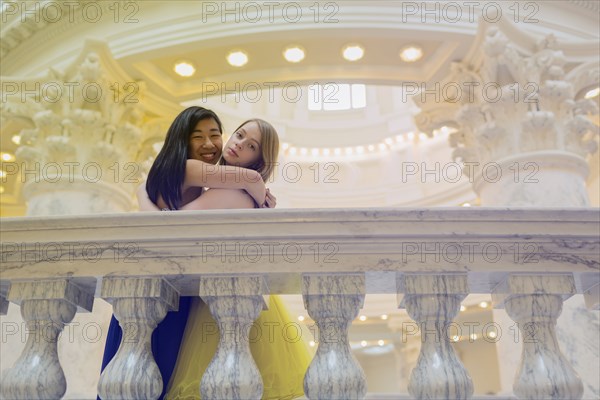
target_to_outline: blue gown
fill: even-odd
[[[166,389],[174,369],[189,313],[190,304],[192,297],[180,297],[179,307],[179,311],[168,312],[164,320],[159,323],[153,333],[151,341],[153,355],[161,374],[163,382],[163,390],[158,400],[163,400]],[[113,314],[111,320],[106,341],[101,370],[103,371],[116,353],[121,342],[122,334],[122,330]]]

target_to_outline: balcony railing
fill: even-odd
[[[534,331],[536,336],[515,345],[523,347],[521,364],[514,383],[514,395],[519,398],[581,399],[582,382],[559,349],[554,328],[564,300],[577,293],[583,293],[589,308],[599,309],[600,212],[592,209],[438,209],[392,209],[248,210],[144,213],[57,217],[2,219],[2,261],[0,287],[0,308],[5,314],[7,301],[18,303],[28,326],[42,323],[51,325],[51,340],[37,341],[30,335],[20,358],[2,378],[2,396],[13,399],[61,398],[67,387],[56,349],[56,338],[78,311],[91,310],[95,294],[112,303],[116,315],[126,318],[137,334],[135,343],[124,343],[114,368],[105,370],[98,385],[101,397],[115,399],[156,398],[161,391],[148,345],[153,325],[177,307],[179,295],[199,295],[207,302],[216,320],[226,317],[240,326],[253,321],[266,303],[263,297],[270,294],[303,294],[306,309],[321,330],[326,326],[329,339],[321,342],[305,377],[305,395],[312,399],[339,399],[364,398],[367,391],[365,376],[348,345],[348,327],[363,305],[365,294],[396,293],[399,300],[389,308],[403,307],[418,324],[437,334],[424,336],[418,361],[409,381],[409,392],[416,398],[469,399],[474,391],[471,378],[447,340],[435,340],[444,337],[442,328],[453,321],[465,296],[471,293],[491,293],[495,307],[503,307],[520,328],[524,337]],[[240,355],[248,350],[225,334],[219,344],[228,356],[239,359],[234,393],[217,383],[233,377],[223,366],[223,357],[213,359],[210,377],[202,381],[213,398],[258,398],[263,389],[259,381],[240,377],[255,375],[255,364]],[[154,371],[136,376],[133,371]]]

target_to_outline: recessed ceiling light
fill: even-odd
[[[13,155],[9,153],[2,153],[1,156],[2,160],[7,162],[14,161],[15,159],[14,155]]]
[[[400,53],[400,57],[403,61],[408,62],[415,62],[421,59],[423,55],[423,50],[419,47],[414,46],[410,46],[402,49]]]
[[[591,99],[598,96],[600,93],[600,87],[593,89],[587,92],[585,96],[585,99]]]
[[[301,61],[305,58],[305,52],[302,48],[297,46],[292,46],[294,47],[289,47],[284,50],[283,55],[285,59],[289,62],[293,63],[297,63]]]
[[[484,301],[480,302],[479,306],[482,308],[487,308],[488,306],[488,302]]]
[[[230,65],[237,67],[241,67],[245,65],[248,61],[248,57],[246,53],[242,51],[233,51],[227,56],[227,60]]]
[[[18,145],[20,144],[21,140],[21,139],[20,135],[13,135],[11,139],[13,143],[14,143]]]
[[[186,61],[183,61],[176,63],[174,67],[174,71],[179,75],[185,77],[189,77],[193,75],[196,71],[196,70],[192,63]]]
[[[358,45],[347,45],[343,50],[342,54],[345,59],[349,61],[356,61],[361,59],[364,55],[364,50],[362,46]]]
[[[368,342],[364,340],[360,342],[360,343],[362,347],[366,347],[368,343],[366,343]]]

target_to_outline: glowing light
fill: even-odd
[[[383,141],[388,145],[392,145],[394,142],[392,138],[387,138]]]
[[[487,308],[488,306],[488,302],[484,301],[483,301],[479,303],[479,306],[482,308]]]
[[[330,154],[330,149],[326,148],[324,149],[323,150],[323,155],[325,156],[329,156]]]
[[[470,339],[473,340],[477,340],[478,336],[478,335],[474,333],[470,335]]]
[[[463,312],[466,310],[466,307],[463,305],[460,306],[460,311]]]
[[[183,61],[175,64],[174,69],[175,72],[179,75],[185,77],[189,77],[193,75],[196,71],[195,67],[190,63],[188,62]]]
[[[1,157],[3,161],[5,161],[9,162],[10,161],[14,161],[15,158],[14,155],[13,155],[9,153],[2,153]]]
[[[354,153],[354,149],[350,147],[346,147],[348,148],[345,148],[345,154],[348,155],[353,155]]]
[[[585,99],[591,99],[597,97],[600,93],[600,87],[598,87],[587,92],[585,96]]]
[[[5,178],[6,176],[6,172],[4,170],[0,170],[0,178]]]
[[[378,340],[378,344],[379,346],[383,346],[385,344],[384,340]]]
[[[386,149],[386,145],[384,143],[380,143],[378,146],[379,150],[383,151],[384,150]]]
[[[365,149],[364,148],[363,146],[360,146],[356,147],[356,153],[359,154],[363,154]]]
[[[338,156],[341,155],[341,149],[339,148],[335,148],[334,151],[334,155]]]
[[[305,317],[301,315],[299,317],[298,315],[298,320],[301,322],[305,320]]]
[[[373,151],[375,150],[375,146],[373,145],[368,145],[368,151],[372,152]]]
[[[488,333],[488,337],[493,339],[494,338],[498,337],[497,336],[497,333],[494,331],[492,331]]]
[[[309,344],[310,347],[314,347],[315,346],[315,342],[314,341],[310,341]]]
[[[292,146],[291,148],[290,146],[289,152],[291,155],[295,155],[297,152],[297,148]]]
[[[381,314],[381,318],[382,320],[386,320],[388,319],[388,315],[384,314],[382,316]]]
[[[300,47],[296,46],[292,47],[290,47],[284,50],[283,54],[285,59],[289,62],[293,63],[297,63],[301,61],[305,58],[305,54],[304,50]]]
[[[343,57],[347,60],[352,62],[360,60],[364,55],[364,49],[359,45],[347,45],[343,50]]]
[[[365,340],[361,341],[360,343],[362,347],[366,347],[367,345],[367,341],[363,341]]]
[[[300,154],[302,155],[306,155],[308,152],[309,151],[305,148],[301,148],[300,150]]]
[[[2,186],[0,186],[0,194],[3,194],[5,190],[6,189]]]
[[[460,337],[456,335],[452,336],[451,340],[454,342],[458,342],[460,339]]]
[[[359,320],[364,322],[365,320],[366,322],[367,317],[363,315],[362,314],[359,318]]]
[[[235,67],[241,67],[248,63],[248,57],[246,53],[242,51],[235,51],[230,53],[227,57],[227,60],[229,64]]]
[[[18,144],[16,145],[20,145],[21,141],[21,139],[20,135],[13,135],[11,139],[13,143]]]
[[[400,58],[405,62],[415,62],[421,59],[423,55],[423,51],[420,47],[414,46],[409,46],[401,50],[400,54]]]
[[[471,207],[471,204],[467,202],[464,203],[460,206],[465,207]]]

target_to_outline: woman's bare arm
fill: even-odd
[[[255,204],[253,200],[245,191],[237,189],[210,189],[202,194],[202,195],[179,209],[181,210],[195,210],[218,209],[233,209],[254,208]]]
[[[138,202],[139,210],[142,211],[160,211],[160,208],[150,200],[146,190],[146,182],[139,186],[136,193]]]
[[[186,167],[184,184],[182,190],[183,191],[190,187],[205,187],[219,189],[244,189],[260,206],[265,203],[266,190],[265,185],[260,174],[256,171],[240,167],[213,165],[197,160],[188,159],[186,162]]]

